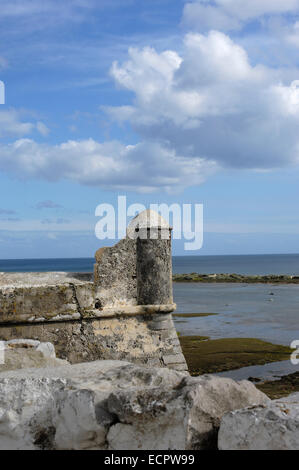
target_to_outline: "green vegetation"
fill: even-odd
[[[263,392],[267,395],[272,399],[276,399],[282,397],[287,396],[292,393],[299,392],[299,372],[296,372],[282,377],[278,380],[272,381],[267,381],[263,383],[259,384],[255,384],[257,388]]]
[[[179,338],[191,375],[200,375],[206,373],[215,373],[253,365],[260,365],[272,362],[289,359],[292,350],[288,347],[280,345],[276,345],[254,338],[228,338],[213,340],[203,336],[180,336]]]
[[[173,282],[192,282],[215,283],[219,282],[240,283],[266,283],[277,284],[286,283],[299,284],[299,276],[277,275],[266,275],[262,276],[256,275],[250,276],[238,274],[225,274],[221,273],[217,274],[210,274],[193,273],[189,274],[173,274]]]

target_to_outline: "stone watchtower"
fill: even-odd
[[[22,338],[53,342],[58,357],[67,359],[72,363],[102,359],[118,359],[161,367],[165,366],[179,370],[188,370],[173,322],[171,313],[175,308],[172,292],[171,229],[164,219],[153,211],[144,211],[132,220],[127,229],[126,237],[112,247],[99,249],[95,256],[94,278],[88,273],[0,273],[0,340]]]
[[[137,303],[141,305],[168,305],[173,303],[172,284],[172,266],[171,243],[171,228],[164,219],[155,212],[149,210],[142,213],[132,221],[135,226],[136,244],[136,265],[137,287]]]
[[[126,237],[113,247],[101,249],[96,253],[96,260],[94,277],[95,289],[95,304],[99,310],[99,315],[115,315],[120,323],[126,317],[125,323],[127,326],[130,316],[135,337],[133,349],[128,348],[127,355],[138,354],[140,362],[148,362],[152,364],[171,367],[181,370],[187,370],[186,364],[172,319],[171,312],[177,307],[173,302],[172,281],[171,228],[167,222],[157,213],[147,209],[134,218],[128,226]],[[144,337],[137,348],[136,338],[140,338],[140,331],[144,331]],[[127,333],[126,340],[133,341],[131,329]]]
[[[168,224],[160,215],[153,211],[147,210],[135,217],[128,226],[126,238],[122,240],[112,248],[102,248],[97,251],[94,276],[96,303],[98,308],[134,306],[152,306],[153,311],[172,311],[177,307],[173,304],[172,285],[171,231]]]

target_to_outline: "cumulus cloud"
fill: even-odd
[[[0,171],[13,174],[20,178],[36,178],[53,181],[66,179],[78,183],[112,189],[148,192],[163,190],[171,192],[202,183],[212,173],[224,167],[245,168],[264,170],[297,164],[299,152],[299,71],[295,68],[287,70],[267,67],[261,64],[252,64],[245,49],[226,34],[213,30],[206,34],[192,33],[187,34],[179,51],[173,50],[158,52],[150,47],[129,49],[128,58],[124,63],[114,62],[111,68],[111,75],[118,86],[130,91],[133,96],[132,101],[123,106],[106,108],[112,119],[129,123],[139,137],[139,144],[125,145],[117,141],[101,143],[93,139],[81,140],[71,140],[55,145],[40,143],[33,139],[21,138],[12,143],[0,143]],[[10,111],[6,115],[1,113],[5,131],[23,136],[37,129],[43,134],[48,133],[39,123],[23,122],[15,111]]]
[[[202,158],[206,161],[217,161],[219,165],[224,166],[251,168],[272,168],[298,162],[299,89],[298,84],[299,72],[295,71],[292,82],[283,83],[283,73],[278,69],[273,69],[260,65],[252,65],[245,50],[226,35],[217,31],[210,31],[207,35],[195,34],[187,34],[184,43],[184,51],[180,55],[174,51],[167,51],[160,54],[153,49],[129,49],[129,60],[122,64],[114,63],[110,71],[117,84],[134,92],[135,98],[132,106],[109,108],[108,112],[119,119],[128,119],[137,133],[145,140],[153,140],[172,149],[179,155],[183,155],[188,158]]]
[[[199,31],[203,31],[213,29],[218,29],[224,31],[240,29],[247,22],[257,19],[261,19],[266,16],[274,16],[292,13],[298,13],[299,9],[299,0],[212,0],[196,0],[186,3],[183,13],[183,21],[187,26]]]
[[[18,110],[11,108],[11,109],[0,111],[0,137],[11,137],[9,136],[19,137],[30,134],[36,130],[41,134],[45,136],[49,131],[45,124],[39,121],[35,122],[24,121],[22,118],[22,112]]]
[[[190,158],[176,154],[174,149],[153,142],[149,142],[126,146],[118,142],[99,143],[92,139],[81,141],[70,141],[54,146],[41,144],[29,139],[21,139],[11,144],[0,145],[0,170],[7,173],[12,173],[20,178],[38,178],[50,181],[56,181],[60,179],[66,179],[83,184],[101,186],[106,188],[129,189],[144,192],[149,192],[161,189],[171,192],[193,184],[199,184],[217,167],[215,163],[201,158]]]

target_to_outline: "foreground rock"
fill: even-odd
[[[238,383],[228,379],[221,379],[211,376],[203,376],[198,378],[185,377],[177,386],[170,388],[166,386],[157,389],[139,390],[121,390],[111,394],[108,401],[110,411],[117,415],[119,422],[110,427],[107,437],[110,449],[166,449],[198,449],[217,449],[217,436],[221,418],[227,409],[233,409],[244,407],[244,403],[265,403],[268,399],[255,388],[250,386],[250,382],[244,381]]]
[[[218,430],[221,418],[226,412],[255,404],[259,405],[267,402],[268,398],[251,383],[246,381],[237,383],[230,379],[207,376],[193,378],[183,373],[164,368],[147,368],[120,361],[95,361],[95,362],[42,369],[26,369],[10,371],[0,373],[0,449],[160,449],[195,449],[216,448]]]
[[[219,433],[219,449],[224,450],[299,450],[299,393],[294,393],[288,397],[275,400],[261,406],[231,412],[225,415],[222,420]]]
[[[54,367],[69,364],[66,360],[56,358],[55,348],[53,344],[49,342],[41,342],[36,340],[26,339],[13,339],[15,340],[4,341],[0,341],[0,372],[11,370],[35,367],[37,368],[42,367]]]

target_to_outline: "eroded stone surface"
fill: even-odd
[[[166,231],[169,238],[165,239],[161,238],[161,230],[156,231],[157,239],[138,238],[136,247],[137,265],[136,273],[137,275],[137,303],[142,305],[153,304],[169,304],[173,302],[172,283],[172,277],[171,239],[168,228]]]
[[[38,368],[41,367],[56,367],[68,364],[68,362],[64,360],[56,358],[56,355],[54,345],[48,342],[47,343],[28,339],[15,339],[4,342],[6,341],[0,343],[1,351],[0,372],[17,369],[20,369],[34,367]]]
[[[21,288],[41,286],[45,287],[50,286],[54,286],[62,284],[70,284],[81,285],[86,282],[92,282],[92,274],[88,273],[79,273],[57,272],[44,272],[22,273],[16,273],[0,272],[0,288],[10,288],[19,287]]]
[[[0,323],[40,322],[51,321],[64,321],[72,319],[81,319],[81,312],[88,312],[94,308],[94,286],[90,275],[75,273],[52,272],[48,273],[0,273]]]
[[[95,255],[96,261],[94,273],[94,278],[96,290],[96,303],[99,309],[121,305],[144,305],[169,304],[173,302],[172,296],[171,231],[169,225],[159,214],[151,210],[145,210],[136,216],[130,223],[127,229],[126,237],[114,246],[107,248],[100,248]]]
[[[95,362],[43,369],[32,369],[4,372],[0,373],[0,448],[99,449],[199,449],[215,447],[220,419],[226,411],[250,405],[267,403],[267,397],[256,389],[252,383],[245,381],[238,383],[233,380],[208,376],[192,378],[182,373],[164,368],[147,368],[120,361],[95,361]]]
[[[87,273],[69,273],[61,272],[39,273],[0,273],[0,341],[24,337],[54,344],[59,356],[73,363],[98,359],[128,359],[137,363],[169,367],[186,371],[187,368],[170,314],[175,308],[172,297],[171,266],[171,238],[168,224],[154,211],[144,211],[133,220],[134,227],[138,226],[138,231],[153,228],[160,233],[162,229],[168,233],[168,239],[142,240],[128,237],[133,224],[128,229],[127,237],[112,247],[99,249],[95,254],[96,261],[94,277]],[[141,241],[139,253],[136,244]]]
[[[181,370],[187,370],[187,365],[181,351],[171,314],[148,314],[130,317],[122,316],[115,318],[83,320],[76,322],[55,323],[31,324],[7,326],[0,326],[0,340],[9,340],[15,338],[28,338],[52,343],[55,347],[57,356],[62,359],[66,359],[72,363],[102,359],[120,359],[138,363],[161,367],[165,366]],[[175,360],[169,361],[169,356],[175,356]]]
[[[102,249],[96,255],[96,261],[94,278],[95,284],[95,300],[97,308],[101,309],[105,307],[112,307],[120,305],[137,305],[137,292],[136,269],[136,241],[129,239],[123,239],[114,246]]]
[[[299,393],[294,393],[288,397],[268,402],[262,406],[253,407],[246,409],[233,411],[225,415],[222,419],[219,434],[219,449],[224,450],[299,450]]]

